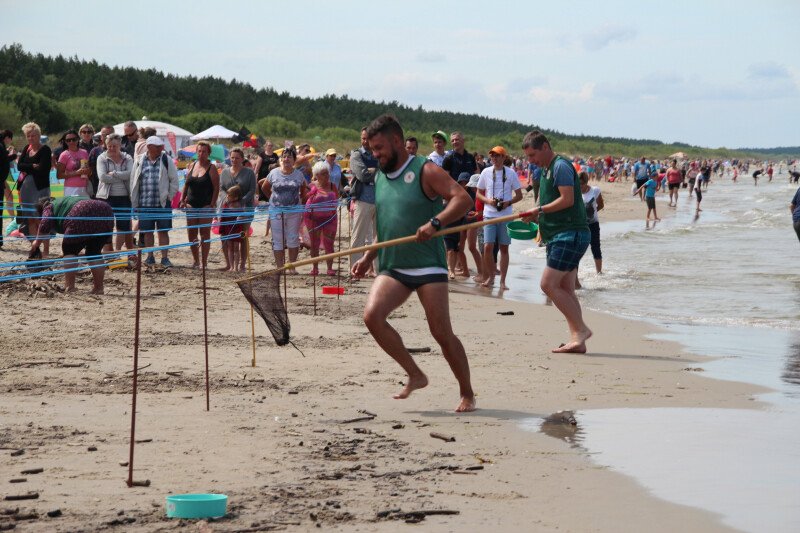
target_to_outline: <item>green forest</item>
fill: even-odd
[[[692,157],[723,157],[792,158],[800,156],[800,146],[766,150],[738,150],[702,148],[678,143],[667,144],[654,140],[568,135],[540,125],[506,121],[479,115],[413,108],[398,102],[378,102],[352,99],[345,95],[328,95],[318,98],[303,98],[269,88],[257,89],[244,82],[213,77],[177,76],[155,70],[113,67],[77,58],[53,57],[28,53],[18,44],[0,47],[0,128],[9,128],[16,133],[24,122],[35,121],[52,137],[84,123],[91,123],[97,128],[104,124],[114,124],[143,117],[172,123],[196,133],[218,123],[237,132],[242,126],[263,137],[281,141],[285,139],[344,149],[357,147],[361,127],[380,114],[390,112],[397,116],[408,134],[419,137],[422,153],[429,147],[430,134],[436,130],[462,131],[468,140],[467,147],[471,150],[485,151],[498,144],[514,150],[520,146],[525,132],[538,128],[548,134],[556,150],[564,154],[591,156],[606,155],[663,158],[680,150]]]

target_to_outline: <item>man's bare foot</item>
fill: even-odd
[[[224,266],[217,269],[220,271],[230,271],[230,266]]]
[[[68,293],[76,292],[77,291],[76,287],[72,286],[74,287],[65,287],[65,292]]]
[[[104,293],[104,289],[100,288],[101,289],[93,289],[91,292],[91,294],[96,295],[103,295]]]
[[[501,281],[500,285],[500,289],[503,290],[509,290],[509,288],[506,284],[506,283]]]
[[[579,343],[574,341],[566,344],[562,344],[557,348],[551,350],[552,353],[578,353],[582,354],[586,353],[586,347],[584,342]]]
[[[476,275],[472,277],[472,280],[476,282],[477,283],[483,283],[484,279],[479,275]]]
[[[488,278],[483,282],[480,284],[484,287],[488,288],[493,286],[494,284],[494,279],[495,278],[492,277]]]
[[[476,401],[474,396],[469,397],[461,397],[460,403],[455,410],[455,412],[471,412],[477,409]]]
[[[454,280],[456,276],[454,271],[450,270],[448,273],[448,276],[450,280]]]
[[[409,397],[414,390],[420,389],[426,387],[428,384],[428,380],[426,376],[421,372],[419,376],[409,377],[409,378],[407,383],[400,393],[393,396],[394,399],[404,399]]]

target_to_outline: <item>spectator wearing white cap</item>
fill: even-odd
[[[154,243],[153,231],[157,228],[159,246],[169,245],[169,232],[172,228],[172,217],[171,200],[179,190],[177,170],[173,161],[163,153],[164,143],[159,136],[151,136],[146,143],[147,151],[135,159],[131,174],[131,206],[137,210],[139,218],[139,229],[143,237],[145,247],[152,247]],[[161,265],[167,267],[173,266],[168,258],[168,250],[164,249],[161,253]],[[153,265],[156,261],[150,252],[144,264]]]

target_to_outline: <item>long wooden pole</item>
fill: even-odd
[[[255,333],[254,308],[252,303],[250,304],[251,324],[251,337],[252,355],[251,366],[256,367],[256,348]],[[245,241],[248,274],[252,274],[252,269],[250,253],[249,236],[249,231],[245,231],[243,234]]]
[[[207,411],[210,411],[210,391],[209,368],[208,334],[207,307],[207,297],[206,274],[206,265],[201,261],[203,292],[203,303],[204,325],[204,337],[205,359],[205,370],[206,392],[206,407]],[[236,243],[229,243],[230,245],[234,245]],[[200,247],[202,251],[202,243]]]
[[[138,361],[140,320],[141,277],[142,257],[141,248],[137,254],[136,300],[135,311],[134,351],[133,362],[132,404],[131,413],[131,424],[127,486],[131,488],[134,484],[133,479],[135,436],[136,410],[138,371]]]
[[[246,281],[257,278],[280,271],[317,262],[340,257],[389,247],[416,241],[416,235],[410,235],[405,237],[375,243],[346,250],[302,260],[292,263],[286,263],[281,267],[271,271],[259,273],[236,281],[239,282]],[[492,224],[507,222],[522,218],[531,215],[534,211],[528,211],[500,217],[499,217],[443,229],[433,234],[432,237],[436,237],[459,232]]]

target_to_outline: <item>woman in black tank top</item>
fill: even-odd
[[[188,241],[193,242],[199,238],[202,242],[199,251],[197,246],[191,247],[194,262],[192,268],[200,268],[200,249],[202,253],[202,267],[206,268],[211,243],[205,242],[210,238],[211,230],[210,226],[217,202],[220,181],[218,171],[209,158],[211,150],[210,144],[201,140],[197,145],[197,161],[192,165],[187,173],[180,203],[180,207],[186,210]]]

